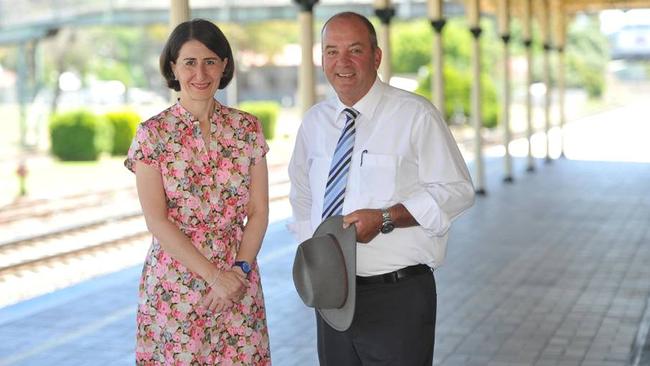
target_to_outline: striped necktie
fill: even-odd
[[[342,209],[350,164],[354,146],[355,134],[355,120],[359,114],[356,110],[346,107],[343,111],[346,117],[346,122],[339,139],[333,157],[328,176],[325,193],[322,217],[324,219],[334,215],[338,215],[342,213]]]

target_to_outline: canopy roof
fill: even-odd
[[[556,6],[556,9],[563,8],[565,13],[572,15],[581,12],[595,12],[608,9],[619,9],[624,10],[635,9],[650,8],[650,0],[549,0],[552,8]],[[482,9],[493,13],[499,0],[481,0]],[[516,13],[521,11],[525,0],[510,0],[511,6]],[[534,9],[542,6],[543,0],[530,0]]]
[[[97,24],[128,24],[167,23],[172,0],[20,0],[0,0],[0,44],[17,43],[45,37],[53,31],[63,26],[75,26]],[[271,19],[296,19],[298,11],[296,0],[190,0],[189,4],[192,10],[192,15],[222,21],[244,22]],[[561,18],[581,12],[594,12],[607,9],[627,9],[650,8],[650,0],[549,0],[550,18]],[[319,0],[314,10],[316,18],[326,18],[338,11],[351,10],[370,15],[375,0]],[[398,9],[397,17],[410,18],[426,16],[427,0],[390,0]],[[465,0],[444,0],[446,17],[462,13]],[[481,13],[495,13],[500,0],[481,0]],[[517,17],[523,16],[525,0],[510,0],[511,13]],[[543,0],[531,0],[533,14],[539,19],[544,19]]]
[[[596,11],[608,9],[620,9],[624,10],[642,8],[650,8],[650,0],[564,0],[565,8],[568,13],[573,13],[581,11]]]

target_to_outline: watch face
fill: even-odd
[[[237,261],[236,263],[235,261],[235,266],[236,266],[240,267],[245,274],[247,274],[251,271],[251,267],[249,263],[245,261]]]
[[[382,234],[386,234],[392,232],[395,226],[394,225],[392,222],[386,222],[382,225],[381,230]]]
[[[383,209],[382,212],[382,221],[383,221],[380,229],[381,233],[386,234],[392,232],[395,227],[395,225],[391,219],[388,209]]]

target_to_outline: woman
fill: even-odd
[[[268,222],[268,175],[265,157],[268,150],[259,121],[250,114],[222,105],[213,98],[216,91],[227,86],[233,76],[234,64],[230,45],[221,30],[209,21],[198,19],[179,24],[171,34],[160,56],[160,67],[169,87],[181,93],[178,102],[140,125],[125,162],[126,167],[135,172],[138,194],[148,228],[154,237],[145,262],[140,285],[137,325],[136,365],[270,365],[270,356],[264,304],[258,268],[255,262]]]

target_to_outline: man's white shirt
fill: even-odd
[[[355,123],[356,137],[342,212],[344,215],[358,209],[369,208],[385,208],[401,202],[421,226],[398,228],[388,234],[380,234],[367,244],[357,244],[357,275],[364,276],[386,273],[411,265],[423,263],[435,269],[441,265],[446,255],[447,235],[451,222],[474,203],[474,188],[464,160],[442,117],[432,104],[422,97],[387,85],[377,78],[369,92],[353,106],[360,114]],[[291,182],[290,197],[293,213],[293,222],[288,226],[300,243],[310,237],[321,222],[325,188],[331,161],[345,118],[341,112],[346,108],[337,97],[316,104],[307,112],[299,129],[293,154],[289,166],[289,174]]]

